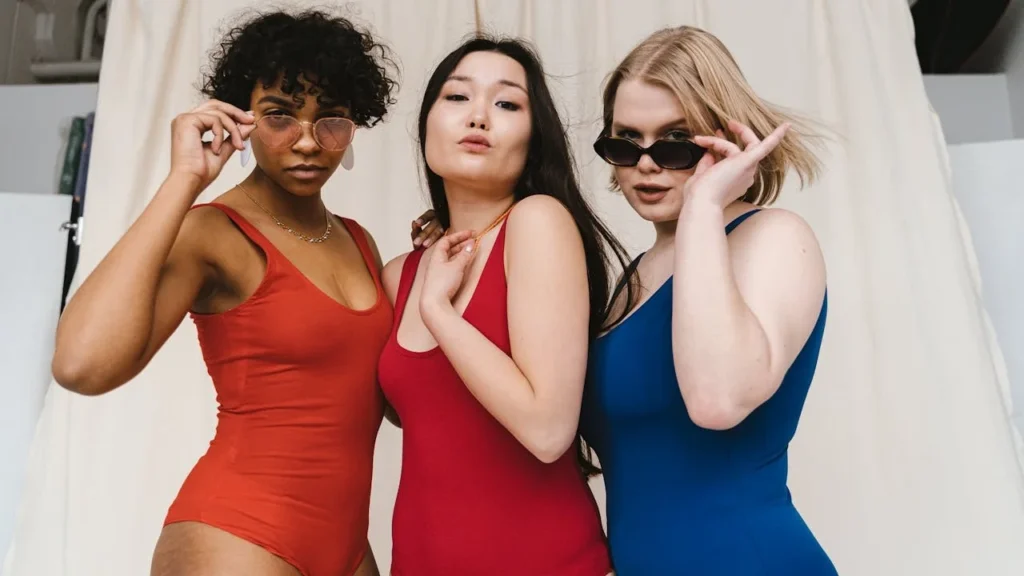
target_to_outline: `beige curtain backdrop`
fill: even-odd
[[[349,4],[349,10],[393,44],[404,70],[400,103],[387,124],[356,135],[356,170],[335,176],[325,194],[331,209],[355,218],[374,233],[385,259],[408,248],[408,222],[425,207],[413,142],[416,108],[429,70],[479,20],[488,30],[526,36],[538,45],[570,127],[587,189],[614,229],[634,251],[646,247],[653,235],[618,196],[606,190],[607,170],[589,149],[598,130],[600,81],[630,47],[659,26],[690,24],[710,29],[729,46],[755,88],[766,98],[824,121],[838,133],[826,152],[827,172],[820,184],[801,192],[791,186],[780,203],[806,216],[819,235],[829,266],[830,314],[819,370],[791,454],[791,485],[796,503],[844,575],[883,576],[1024,575],[1024,493],[1018,436],[1010,426],[1006,376],[980,300],[973,249],[951,194],[942,132],[927,102],[914,52],[912,26],[906,0],[478,0],[377,0]],[[142,375],[121,389],[101,398],[81,398],[52,386],[38,427],[15,541],[7,556],[5,576],[134,576],[145,574],[166,508],[214,432],[215,397],[198,350],[193,325],[187,320]],[[223,18],[256,1],[118,0],[111,9],[86,212],[87,229],[76,283],[96,265],[148,201],[168,169],[168,127],[172,116],[199,103],[194,83]],[[400,467],[401,434],[385,422],[377,446],[370,538],[384,571],[390,564],[390,520]],[[240,180],[245,173],[234,160],[202,199],[211,198]],[[593,483],[600,502],[604,492],[599,480]]]

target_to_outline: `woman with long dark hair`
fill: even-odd
[[[470,39],[442,60],[428,81],[419,117],[419,142],[434,210],[449,234],[428,250],[406,254],[388,263],[383,272],[384,287],[395,304],[395,327],[380,360],[380,383],[404,432],[402,471],[393,524],[393,574],[400,576],[467,574],[557,574],[561,576],[603,576],[611,570],[598,510],[578,461],[578,424],[589,343],[602,325],[609,291],[608,250],[621,259],[624,252],[595,215],[580,192],[567,138],[536,54],[519,40]]]

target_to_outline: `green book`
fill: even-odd
[[[72,121],[69,132],[63,165],[59,183],[59,193],[65,195],[73,195],[82,154],[82,146],[85,130],[85,117],[75,117]]]

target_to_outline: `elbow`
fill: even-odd
[[[84,359],[71,356],[59,352],[54,355],[51,365],[52,375],[57,384],[68,391],[85,396],[95,396],[100,395],[116,387],[108,384]]]
[[[552,464],[559,460],[572,446],[575,439],[575,435],[574,431],[567,432],[550,430],[534,436],[525,446],[537,459],[546,464]]]
[[[701,377],[691,374],[685,378],[679,377],[680,390],[688,414],[692,422],[699,427],[710,430],[722,431],[731,429],[742,423],[753,411],[770,398],[780,383],[767,373],[744,376],[726,371],[718,371],[714,377]],[[729,382],[738,383],[734,386],[722,386]]]
[[[751,413],[746,408],[723,393],[702,393],[698,394],[684,395],[687,412],[692,422],[699,427],[709,430],[720,431],[732,429],[741,423]]]

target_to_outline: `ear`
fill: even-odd
[[[351,170],[354,165],[354,147],[351,143],[347,148],[342,158],[341,163],[342,167],[347,170]]]

